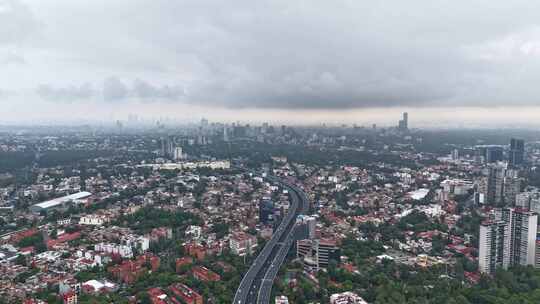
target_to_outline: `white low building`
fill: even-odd
[[[84,192],[80,192],[62,197],[54,199],[33,205],[28,209],[34,213],[39,213],[43,211],[47,211],[52,209],[64,207],[71,203],[81,203],[92,195],[90,192],[82,191]]]
[[[39,260],[44,260],[48,262],[54,262],[58,260],[61,257],[62,253],[58,251],[45,251],[35,256],[36,259]]]
[[[283,295],[279,296],[276,296],[275,300],[275,304],[289,304],[289,301],[287,297]]]
[[[330,303],[333,304],[368,304],[366,301],[355,293],[351,292],[342,292],[344,293],[340,293],[332,294],[330,297]]]
[[[190,225],[186,230],[185,234],[186,236],[190,236],[194,239],[200,239],[202,234],[202,229],[200,226]]]
[[[101,226],[107,222],[108,222],[108,217],[99,215],[87,215],[80,218],[79,223],[80,225],[84,225]]]
[[[94,246],[94,250],[98,252],[104,252],[110,254],[117,254],[123,258],[132,258],[133,256],[133,252],[131,246],[125,245],[121,245],[110,243],[99,243]]]
[[[109,291],[114,291],[118,288],[116,284],[106,280],[91,280],[84,282],[82,285],[84,290],[88,290],[97,293]]]

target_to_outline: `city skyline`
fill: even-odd
[[[6,123],[100,121],[111,116],[117,119],[131,112],[176,116],[180,119],[209,116],[214,120],[253,120],[276,120],[301,124],[337,121],[375,123],[394,122],[393,118],[385,118],[387,113],[412,112],[420,126],[453,126],[475,122],[486,127],[537,121],[540,111],[537,104],[538,88],[535,84],[540,72],[540,26],[534,13],[539,6],[525,1],[492,3],[455,1],[451,3],[436,1],[423,6],[391,3],[367,4],[342,0],[331,4],[323,2],[279,1],[258,4],[242,1],[232,4],[192,1],[173,3],[162,1],[101,1],[83,4],[70,1],[2,0],[0,6],[0,81],[0,102]],[[489,16],[479,23],[476,15]],[[513,117],[503,114],[510,111]]]
[[[540,1],[456,0],[409,1],[305,0],[222,1],[214,0],[0,0],[0,304],[407,304],[540,303],[540,85]]]

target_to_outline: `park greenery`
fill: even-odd
[[[380,254],[383,250],[381,243],[372,241],[360,241],[349,238],[344,240],[342,253],[358,266],[358,271],[350,272],[342,268],[336,262],[331,262],[327,271],[320,271],[317,275],[316,282],[308,278],[302,274],[302,266],[296,262],[289,263],[286,268],[287,272],[280,272],[282,280],[276,282],[274,294],[286,294],[292,303],[309,303],[315,301],[322,303],[328,303],[330,294],[347,291],[354,291],[370,303],[379,304],[431,303],[442,304],[527,304],[540,303],[540,271],[530,266],[526,267],[522,266],[511,268],[507,270],[499,269],[493,277],[482,275],[478,284],[472,284],[465,279],[464,272],[476,269],[476,266],[464,261],[467,259],[458,259],[456,269],[450,269],[441,265],[428,268],[422,268],[415,266],[402,264],[387,260],[376,263],[374,257]]]
[[[121,216],[117,219],[117,223],[122,224],[122,225],[133,229],[142,233],[147,233],[154,228],[163,227],[168,227],[183,231],[190,225],[199,225],[203,222],[200,218],[189,212],[177,211],[172,212],[167,210],[149,207],[144,207],[134,212],[136,213]]]

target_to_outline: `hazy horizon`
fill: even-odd
[[[479,1],[432,1],[420,4],[390,2],[366,3],[355,1],[269,1],[259,2],[179,1],[99,0],[88,2],[60,0],[0,0],[0,124],[70,124],[124,120],[130,113],[152,119],[166,116],[181,121],[196,121],[203,117],[216,121],[268,122],[298,124],[343,123],[395,125],[403,110],[411,113],[411,127],[505,126],[510,127],[538,126],[540,87],[536,83],[540,76],[540,22],[535,12],[540,11],[540,4],[523,1],[507,2]]]

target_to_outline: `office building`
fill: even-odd
[[[487,163],[493,163],[504,160],[503,159],[503,147],[499,146],[491,146],[486,148],[486,152],[485,157]]]
[[[272,222],[274,218],[274,204],[271,200],[267,198],[264,198],[260,201],[259,206],[259,219],[260,223],[264,224],[268,224]]]
[[[340,261],[340,250],[335,241],[336,240],[322,239],[306,239],[297,241],[297,257],[301,259],[303,262],[305,270],[317,272],[321,269],[326,269],[328,266],[331,260],[338,262]]]
[[[519,166],[524,164],[525,158],[524,140],[512,138],[510,143],[509,160],[509,165],[513,167]]]
[[[466,195],[474,186],[472,182],[473,181],[461,179],[447,179],[440,183],[441,188],[442,187],[444,192],[450,195],[459,196]]]
[[[475,161],[483,163],[495,163],[501,161],[503,161],[504,157],[504,150],[503,146],[497,145],[480,145],[475,147]]]

